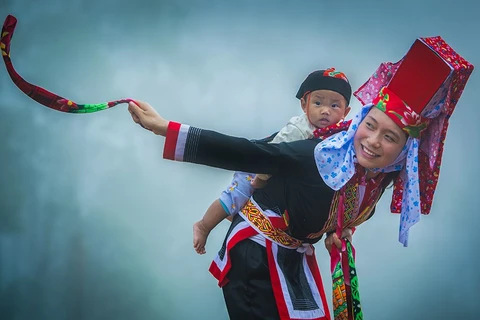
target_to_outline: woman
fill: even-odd
[[[265,173],[274,175],[266,188],[255,192],[233,221],[223,246],[210,269],[223,288],[228,310],[232,319],[329,319],[323,288],[311,244],[317,242],[324,233],[335,232],[325,243],[349,248],[349,243],[339,239],[343,232],[362,223],[372,215],[375,205],[387,185],[394,180],[392,211],[401,213],[399,240],[407,246],[409,228],[418,221],[420,213],[429,213],[438,178],[444,141],[449,119],[474,67],[463,59],[439,37],[418,39],[404,58],[396,64],[383,64],[364,86],[357,92],[357,97],[366,105],[347,129],[324,140],[307,140],[276,145],[249,141],[166,121],[147,103],[130,104],[129,109],[135,122],[156,133],[167,137],[164,158],[200,163],[221,168]],[[92,105],[80,105],[27,82],[16,72],[10,59],[10,43],[16,23],[14,16],[7,16],[2,29],[2,51],[7,70],[15,84],[26,94],[39,103],[56,110],[73,113],[86,113],[106,109],[131,100],[127,99]],[[342,278],[341,269],[336,269],[334,283],[339,284],[341,301],[334,300],[335,318],[361,318],[358,294],[354,289],[355,271],[352,267]],[[331,252],[333,262],[340,257],[335,246]],[[351,294],[343,293],[351,287]]]
[[[401,212],[400,241],[406,246],[410,226],[416,223],[421,212],[420,189],[425,186],[418,174],[419,159],[430,156],[429,149],[420,149],[420,143],[434,144],[429,125],[442,118],[443,127],[433,127],[440,136],[445,135],[448,118],[459,98],[473,66],[457,55],[440,37],[417,40],[404,58],[387,86],[381,88],[371,104],[367,104],[353,120],[349,128],[324,140],[303,140],[290,143],[270,144],[233,137],[169,121],[162,117],[146,102],[130,103],[128,108],[134,121],[155,134],[165,136],[164,158],[233,170],[273,174],[272,179],[264,189],[256,191],[233,221],[224,244],[211,270],[222,285],[229,315],[233,319],[329,319],[323,288],[311,245],[319,240],[325,232],[336,232],[337,238],[343,229],[357,226],[370,217],[377,202],[388,184],[395,180],[397,197],[403,191],[407,195],[399,205]],[[362,314],[355,298],[348,311],[342,314]],[[439,141],[441,147],[429,158],[434,163],[440,159],[443,141]],[[451,66],[446,61],[445,52],[455,56]],[[421,194],[433,196],[431,183]],[[425,167],[425,172],[437,170]]]

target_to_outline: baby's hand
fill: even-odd
[[[267,182],[268,181],[260,179],[258,176],[255,176],[253,180],[252,179],[251,184],[254,188],[259,189],[264,188],[266,186]]]

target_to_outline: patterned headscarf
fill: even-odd
[[[356,161],[353,138],[359,125],[373,105],[381,110],[409,135],[406,144],[398,158],[388,167],[373,170],[383,172],[401,171],[395,182],[391,208],[392,212],[401,213],[400,221],[399,240],[404,246],[408,246],[408,234],[410,227],[419,221],[420,215],[429,213],[437,182],[443,149],[444,140],[448,126],[448,120],[474,67],[460,56],[439,37],[419,39],[403,59],[396,63],[382,63],[374,74],[354,95],[365,105],[352,121],[349,129],[328,138],[318,145],[314,151],[318,169],[325,183],[335,190],[342,188],[355,173],[354,165]],[[419,71],[411,68],[417,63],[421,62],[420,69],[431,67],[428,63],[429,57],[439,63],[448,66],[451,70],[443,80],[434,67],[433,74],[424,72],[417,77]],[[416,85],[417,90],[408,90],[412,84]],[[428,81],[420,81],[419,77],[427,77]],[[399,97],[408,96],[409,103]],[[412,60],[412,49],[416,50],[415,56]],[[407,61],[402,70],[400,67],[403,61]],[[420,90],[424,82],[427,89]],[[426,52],[425,47],[436,54]],[[430,96],[427,91],[435,93]],[[419,80],[418,83],[411,79]]]

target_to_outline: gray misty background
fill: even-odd
[[[441,35],[452,47],[479,68],[480,9],[476,1],[413,0],[393,1],[314,0],[186,1],[0,0],[1,20],[13,13],[19,20],[10,51],[15,67],[27,80],[80,103],[95,103],[126,97],[148,101],[167,118],[234,135],[259,139],[279,129],[289,118],[302,112],[294,96],[300,83],[313,70],[333,66],[346,72],[354,88],[358,88],[383,61],[398,61],[417,37]],[[99,319],[228,319],[221,291],[207,269],[223,240],[229,222],[223,222],[210,236],[206,255],[198,256],[192,249],[192,225],[229,182],[232,172],[162,160],[163,140],[133,124],[124,104],[107,111],[85,115],[73,115],[50,110],[25,97],[12,83],[2,65],[0,73],[0,319]],[[388,212],[391,190],[384,196],[373,219],[359,228],[354,238],[362,302],[366,320],[403,319],[476,319],[480,285],[477,233],[480,229],[478,185],[479,136],[477,131],[479,78],[475,71],[452,118],[432,213],[411,230],[410,247],[404,248],[397,242],[399,217]],[[316,248],[329,302],[331,293],[328,256],[321,241]],[[353,99],[354,113],[361,105]]]

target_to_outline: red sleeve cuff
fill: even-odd
[[[163,156],[164,159],[175,160],[175,153],[179,134],[181,126],[181,124],[177,122],[170,121],[168,125],[165,143],[164,147]]]

